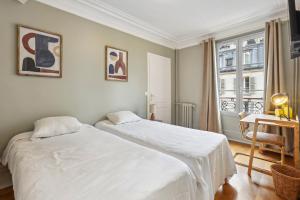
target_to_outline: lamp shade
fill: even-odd
[[[155,113],[156,111],[156,105],[154,104],[150,104],[150,108],[149,109],[150,113]]]
[[[272,104],[276,106],[281,106],[287,103],[288,103],[288,95],[284,93],[277,93],[273,95],[272,94],[271,100]]]

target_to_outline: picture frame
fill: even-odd
[[[105,48],[105,80],[116,81],[120,81],[127,82],[128,80],[128,51],[106,45]]]
[[[62,78],[62,61],[63,57],[62,46],[63,37],[59,34],[35,28],[28,26],[18,24],[17,27],[17,75],[26,76],[38,76],[45,77]]]

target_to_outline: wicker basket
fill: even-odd
[[[273,164],[271,167],[272,174],[276,192],[277,195],[287,200],[297,200],[300,196],[300,170],[295,169],[295,168],[284,165],[277,164]]]

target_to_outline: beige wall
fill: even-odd
[[[190,47],[183,49],[177,51],[178,58],[178,62],[177,71],[179,72],[177,76],[177,101],[188,101],[197,104],[196,112],[194,114],[194,128],[199,128],[199,106],[201,106],[200,98],[201,78],[201,73],[203,69],[203,48],[201,44],[196,46]],[[292,71],[293,64],[293,60],[290,59],[289,38],[289,29],[288,22],[286,21],[282,23],[283,45],[284,56],[285,72],[286,81],[288,92],[291,93],[293,81],[293,69]],[[239,131],[239,121],[237,113],[229,116],[221,116],[222,120],[223,130],[229,137],[237,140],[241,138]],[[300,86],[299,88],[299,94],[300,92]]]
[[[177,73],[178,71],[177,78],[177,102],[188,102],[196,104],[195,112],[193,114],[193,128],[199,128],[199,108],[201,104],[200,102],[201,86],[200,88],[201,83],[201,79],[203,67],[203,49],[202,45],[198,45],[186,48],[177,51]]]
[[[146,101],[145,92],[147,88],[147,51],[171,58],[172,62],[172,76],[175,77],[174,63],[175,51],[101,25],[51,7],[32,1],[24,5],[14,0],[0,0],[0,112],[0,153],[10,138],[15,134],[32,129],[34,121],[42,117],[57,115],[69,115],[76,116],[83,122],[92,124],[103,117],[105,113],[122,109],[132,110],[144,117],[146,116]],[[17,76],[15,71],[16,61],[16,24],[22,24],[62,34],[63,38],[63,79],[50,78]],[[128,50],[129,54],[129,81],[125,83],[121,82],[104,81],[104,45],[109,45]],[[174,78],[172,78],[172,99],[174,103]]]

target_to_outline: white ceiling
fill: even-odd
[[[62,0],[37,0],[50,5],[62,9],[87,18],[137,36],[174,48],[180,48],[192,45],[209,36],[213,36],[222,32],[231,32],[242,26],[248,26],[253,23],[252,28],[260,23],[261,28],[265,22],[263,21],[288,14],[287,13],[287,0]]]
[[[209,33],[219,26],[224,26],[224,24],[228,24],[253,16],[257,14],[266,13],[277,11],[282,8],[282,3],[286,1],[276,0],[96,0],[99,2],[104,2],[129,14],[151,25],[180,39],[184,38],[188,35],[201,34]]]

